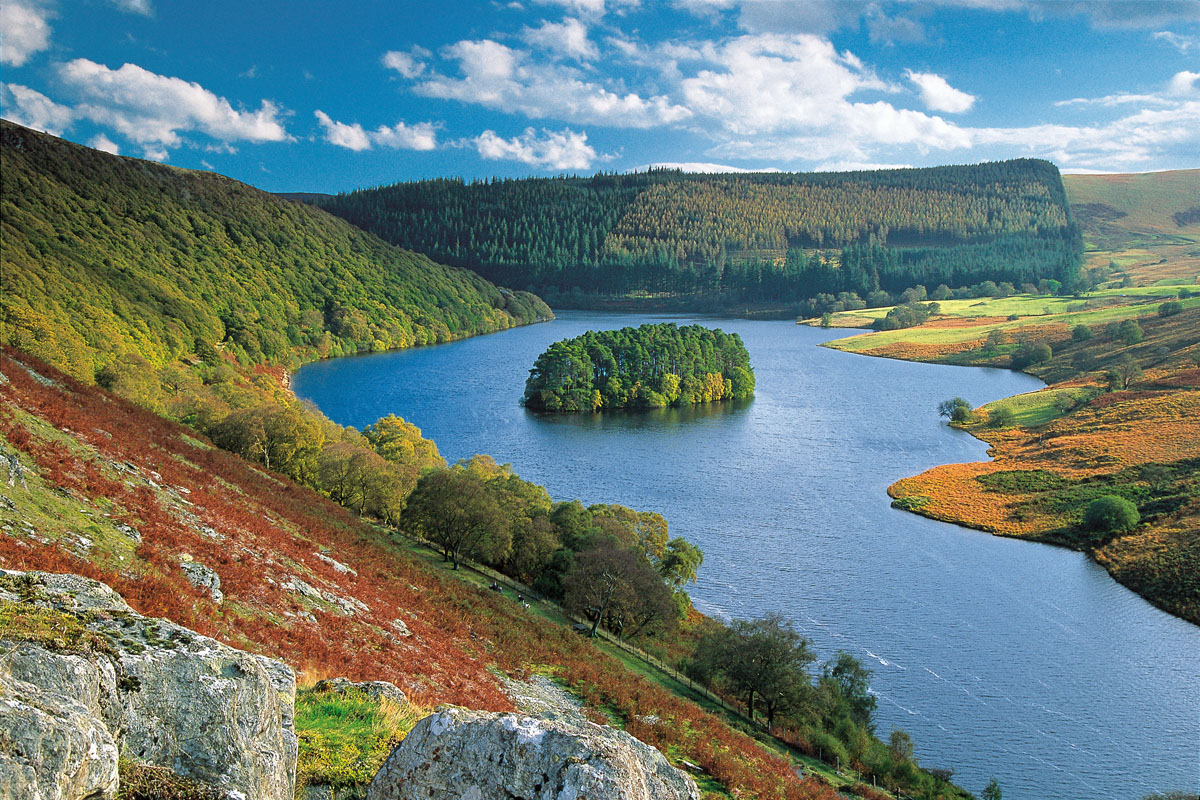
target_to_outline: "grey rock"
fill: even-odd
[[[350,691],[357,691],[373,699],[386,699],[399,704],[407,704],[407,699],[403,692],[391,682],[377,681],[351,682],[349,679],[342,677],[320,680],[313,687],[314,692],[329,692],[342,693]]]
[[[572,725],[562,721],[446,707],[419,722],[387,760],[368,789],[367,800],[425,800],[450,797],[474,800],[575,800],[579,798],[604,798],[608,800],[698,800],[700,795],[693,779],[674,767],[658,751],[622,731],[590,723]]]
[[[0,639],[0,675],[17,687],[33,687],[40,697],[51,695],[72,706],[106,734],[133,760],[166,767],[180,775],[214,787],[239,800],[292,800],[298,747],[294,726],[295,676],[290,668],[278,661],[237,650],[165,620],[150,619],[134,613],[117,593],[100,583],[75,576],[31,572],[36,584],[28,603],[78,614],[88,628],[110,644],[111,652],[54,653],[36,645]],[[37,744],[13,739],[8,724],[0,724],[0,760],[14,761]],[[20,701],[32,703],[23,693]],[[10,578],[21,574],[4,571]]]
[[[322,600],[322,593],[318,590],[299,578],[291,575],[287,580],[283,582],[282,587],[287,590],[312,600]]]
[[[398,636],[403,637],[409,637],[413,635],[411,631],[403,620],[395,619],[390,621],[389,625],[395,630]]]
[[[223,601],[223,594],[220,589],[221,583],[219,575],[213,569],[193,560],[191,556],[185,554],[181,559],[180,566],[188,581],[194,586],[207,590],[214,601],[219,604]]]
[[[357,571],[350,567],[320,552],[313,553],[319,559],[332,567],[336,572],[357,576]]]
[[[106,726],[86,706],[60,694],[17,679],[7,672],[0,660],[0,800],[113,800],[118,786],[118,747]]]

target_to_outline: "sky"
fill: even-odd
[[[108,152],[221,173],[270,191],[334,192],[442,175],[469,179],[620,172],[664,164],[697,171],[750,170],[821,171],[971,163],[1019,157],[1046,157],[1066,172],[1137,172],[1200,167],[1200,0],[520,0],[516,2],[324,0],[1,0],[0,5],[0,116]]]

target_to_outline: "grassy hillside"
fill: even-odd
[[[122,355],[135,354],[158,368],[187,355],[222,349],[246,363],[290,364],[319,357],[446,341],[545,318],[550,312],[535,296],[498,289],[469,271],[437,265],[425,257],[395,248],[318,209],[281,199],[221,176],[105,154],[3,121],[0,125],[0,232],[2,236],[0,342],[19,346],[85,380]]]
[[[568,305],[606,294],[646,301],[646,295],[703,298],[721,303],[798,302],[823,293],[854,292],[863,298],[880,289],[895,293],[918,284],[964,286],[987,280],[1020,283],[1049,279],[1070,282],[1077,270],[1079,249],[1056,167],[1044,161],[1020,160],[971,166],[847,173],[702,175],[660,170],[639,174],[475,182],[435,180],[368,189],[317,201],[320,205],[390,241],[452,264],[469,267],[492,279],[537,290]]]
[[[673,762],[698,764],[707,800],[738,797],[787,800],[835,800],[839,795],[813,772],[864,797],[892,797],[858,782],[843,756],[841,774],[798,751],[843,753],[845,748],[832,736],[797,742],[795,751],[750,726],[681,698],[648,664],[619,659],[552,619],[540,602],[532,609],[490,589],[481,577],[466,581],[416,553],[405,538],[365,521],[314,492],[212,446],[189,430],[93,386],[87,386],[15,350],[0,352],[0,446],[22,469],[0,503],[0,567],[80,573],[112,585],[142,614],[165,617],[229,644],[282,659],[301,671],[303,683],[330,676],[393,681],[422,709],[446,702],[497,710],[513,708],[504,688],[505,677],[544,674],[585,702],[590,718],[620,726],[663,751]],[[376,757],[414,716],[377,715],[370,709],[329,709],[321,698],[305,694],[296,714],[303,737],[302,768],[316,780],[364,781],[369,770],[357,755]],[[962,791],[906,762],[908,793],[946,799],[965,797]],[[221,600],[189,582],[183,565],[208,567],[220,578]],[[348,717],[362,718],[357,735]]]
[[[1113,272],[1117,282],[1128,276],[1133,283],[1192,283],[1200,273],[1200,170],[1181,170],[1165,172],[1117,175],[1066,175],[1063,181],[1073,214],[1083,233],[1088,268]]]

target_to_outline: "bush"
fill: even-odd
[[[1011,361],[1012,368],[1020,370],[1038,364],[1047,362],[1054,356],[1050,347],[1044,342],[1022,344],[1013,355]]]
[[[1083,518],[1083,526],[1090,530],[1105,533],[1122,533],[1132,529],[1140,522],[1140,516],[1136,506],[1125,498],[1115,495],[1105,495],[1090,502],[1086,508]]]
[[[1117,327],[1115,337],[1127,345],[1132,345],[1140,343],[1144,337],[1144,332],[1136,320],[1130,319],[1122,321]]]
[[[1171,316],[1179,313],[1183,310],[1182,303],[1176,300],[1162,303],[1158,308],[1158,315],[1161,317]]]
[[[1091,340],[1093,336],[1091,329],[1085,324],[1079,324],[1072,329],[1072,340],[1075,342],[1083,342]]]
[[[1016,416],[1013,410],[1007,406],[999,406],[990,410],[988,414],[988,426],[992,428],[999,428],[1010,427],[1014,425],[1016,421]]]

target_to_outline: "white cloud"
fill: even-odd
[[[855,161],[834,161],[821,163],[812,169],[817,172],[837,172],[870,171],[902,169],[912,168],[912,164],[902,163],[886,163]]]
[[[610,10],[620,13],[627,9],[636,7],[641,4],[641,0],[534,0],[540,5],[557,6],[577,15],[581,15],[599,18]]]
[[[146,16],[152,16],[154,12],[150,0],[111,0],[120,10],[130,13],[134,13]]]
[[[324,132],[326,141],[331,144],[355,151],[369,150],[372,144],[362,126],[357,124],[350,125],[332,120],[327,114],[320,110],[316,110],[315,114]]]
[[[974,96],[951,87],[943,77],[932,73],[919,73],[908,69],[905,76],[918,88],[922,102],[931,110],[952,113],[961,113],[967,111],[973,106],[976,99]]]
[[[751,169],[716,163],[702,162],[657,162],[631,168],[625,171],[626,173],[644,172],[651,169],[680,170],[686,173],[716,174],[737,173],[777,173],[782,170],[772,167]]]
[[[523,28],[522,39],[532,46],[560,55],[580,60],[592,60],[599,56],[598,47],[588,39],[588,28],[579,19],[569,18],[560,23],[545,21],[537,28]]]
[[[410,79],[416,78],[422,74],[426,67],[425,60],[433,54],[424,48],[416,46],[409,51],[387,51],[382,60],[384,66],[397,71],[404,77]]]
[[[284,141],[290,139],[280,120],[282,109],[265,99],[255,111],[234,109],[228,100],[209,91],[196,83],[157,74],[128,63],[116,70],[82,58],[58,66],[58,75],[63,84],[81,100],[74,110],[78,116],[112,128],[131,141],[141,145],[148,157],[162,160],[169,150],[185,143],[180,132],[198,132],[223,142],[240,141],[263,142]]]
[[[366,131],[358,122],[352,125],[332,120],[328,115],[319,109],[315,114],[324,132],[326,142],[355,151],[371,149],[374,145],[396,149],[407,149],[423,151],[436,149],[437,143],[437,126],[431,122],[424,122],[408,125],[402,121],[391,127],[382,126],[372,131]]]
[[[101,151],[115,155],[119,154],[119,146],[102,133],[95,136],[88,142],[88,146]]]
[[[23,66],[33,54],[48,49],[51,30],[48,19],[53,15],[46,7],[29,0],[5,0],[0,5],[0,63],[15,67]]]
[[[0,84],[0,105],[6,118],[21,125],[58,136],[71,126],[76,115],[70,107],[56,103],[47,96],[28,87],[12,84]]]
[[[540,137],[533,128],[527,128],[524,133],[511,139],[504,139],[490,129],[468,142],[474,146],[482,158],[492,160],[515,160],[537,168],[557,170],[588,170],[597,157],[595,150],[587,143],[587,134],[566,129],[557,132],[543,129]]]
[[[417,93],[428,97],[456,100],[535,118],[553,118],[574,123],[588,123],[619,127],[645,128],[681,121],[691,116],[691,112],[662,95],[647,98],[620,88],[613,90],[584,78],[577,69],[565,65],[537,63],[531,60],[529,53],[489,40],[459,41],[443,50],[444,57],[457,61],[462,77],[456,78],[435,74],[413,87]]]
[[[1182,35],[1169,31],[1162,31],[1152,34],[1152,38],[1164,41],[1175,47],[1182,53],[1186,53],[1194,49],[1200,49],[1200,36],[1188,36]]]
[[[1200,78],[1200,73],[1187,71],[1181,71],[1174,76],[1169,83],[1168,88],[1169,93],[1176,96],[1194,96],[1198,94],[1197,82]]]

